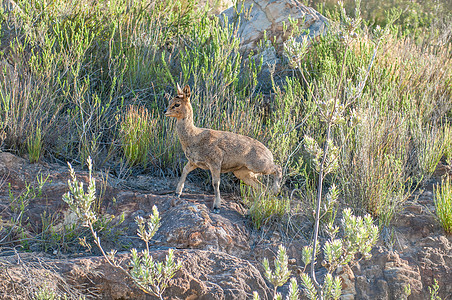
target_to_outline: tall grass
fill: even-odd
[[[290,213],[290,199],[287,197],[278,197],[270,193],[270,191],[264,189],[256,190],[241,183],[240,188],[240,192],[245,204],[249,207],[248,214],[254,227],[258,230],[265,225],[269,225],[275,222],[281,221],[284,217]]]
[[[28,1],[16,1],[18,6],[3,15],[3,28],[7,28],[3,40],[3,57],[9,59],[2,71],[5,79],[1,81],[1,97],[0,114],[2,118],[2,142],[4,147],[22,152],[26,146],[25,142],[35,121],[43,125],[43,133],[50,155],[67,160],[78,160],[82,162],[90,155],[96,158],[100,154],[111,150],[118,124],[114,115],[123,109],[125,104],[148,96],[154,78],[160,78],[163,82],[154,81],[160,88],[170,83],[164,67],[165,45],[174,42],[179,35],[184,33],[191,20],[190,14],[193,10],[193,2],[183,5],[177,1],[54,1],[48,4],[41,0]]]

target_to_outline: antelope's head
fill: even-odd
[[[168,107],[164,111],[165,116],[170,117],[174,117],[178,119],[183,119],[189,114],[193,112],[190,105],[190,97],[191,93],[190,88],[187,84],[182,90],[177,83],[177,96],[170,100]]]

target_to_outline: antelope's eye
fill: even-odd
[[[178,107],[181,105],[178,103],[177,103],[173,106]]]

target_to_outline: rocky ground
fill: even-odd
[[[136,235],[135,216],[149,216],[153,205],[157,206],[162,219],[160,228],[153,240],[152,255],[162,261],[170,248],[175,248],[175,258],[183,264],[165,294],[165,299],[250,299],[253,291],[257,291],[262,299],[271,299],[271,285],[263,278],[261,261],[264,257],[273,258],[278,246],[283,243],[287,248],[294,277],[300,270],[301,248],[308,243],[309,229],[293,237],[274,227],[258,231],[253,230],[243,205],[237,196],[223,194],[224,204],[220,214],[213,214],[210,210],[213,194],[202,190],[193,183],[187,183],[186,191],[177,206],[171,207],[171,196],[167,192],[174,189],[176,179],[153,178],[147,176],[133,177],[125,182],[97,173],[99,208],[103,216],[116,216],[115,220],[105,226],[112,229],[103,231],[101,238],[106,250],[116,248],[125,267],[129,256],[128,249],[145,247]],[[62,195],[67,191],[68,169],[65,165],[44,163],[30,164],[26,160],[5,151],[0,156],[0,299],[22,299],[33,296],[43,283],[50,289],[56,289],[75,298],[79,296],[108,299],[154,299],[138,289],[121,272],[107,264],[94,246],[90,251],[78,245],[77,233],[62,236],[61,229],[74,223],[74,218],[67,211],[67,206],[62,200]],[[343,285],[343,299],[406,299],[406,287],[411,287],[411,299],[429,299],[428,287],[432,286],[434,278],[439,282],[441,299],[452,299],[452,237],[446,235],[436,222],[431,212],[434,211],[432,188],[428,185],[408,202],[405,209],[395,219],[394,226],[384,239],[373,250],[371,259],[341,270]],[[40,193],[35,189],[34,197],[30,197],[22,214],[17,201],[30,185],[35,186],[39,176],[49,176]],[[21,218],[24,225],[20,230],[12,221]],[[87,172],[77,170],[79,179],[86,180]],[[48,234],[50,223],[54,229],[54,235]],[[120,214],[124,214],[124,222],[118,224]],[[281,287],[281,293],[285,292],[288,287]],[[439,170],[437,176],[445,171]]]

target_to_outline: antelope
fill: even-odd
[[[183,150],[188,161],[183,170],[175,192],[177,198],[180,198],[186,178],[189,173],[197,168],[211,171],[212,183],[214,189],[215,197],[212,208],[214,213],[219,213],[221,202],[219,186],[221,173],[233,172],[234,175],[248,185],[256,189],[263,184],[257,178],[258,175],[268,175],[272,174],[274,178],[272,189],[275,194],[279,191],[282,174],[281,167],[275,164],[271,151],[260,142],[252,138],[235,133],[195,127],[193,120],[193,110],[190,100],[191,92],[190,88],[187,84],[182,90],[177,83],[177,96],[170,100],[168,106],[164,111],[165,116],[176,118],[176,130]]]

